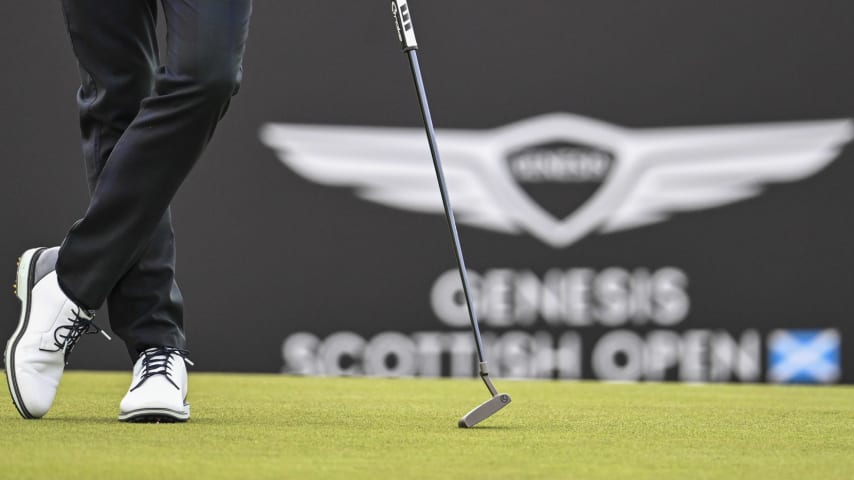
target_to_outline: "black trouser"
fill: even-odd
[[[175,280],[175,244],[169,207],[173,197],[206,146],[240,83],[242,60],[251,10],[251,0],[161,0],[167,24],[167,43],[162,67],[156,39],[157,0],[62,0],[73,48],[79,63],[82,81],[78,96],[84,156],[91,197],[85,216],[73,225],[63,243],[56,266],[60,285],[68,296],[87,309],[97,309],[107,300],[112,330],[125,341],[132,358],[149,346],[185,347],[182,297]]]

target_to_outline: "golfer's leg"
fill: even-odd
[[[74,53],[77,58],[82,82],[77,96],[85,166],[91,194],[94,189],[101,172],[117,142],[139,111],[142,100],[151,95],[154,88],[154,74],[159,62],[157,49],[156,30],[157,0],[115,0],[108,2],[97,0],[63,0],[62,4]]]
[[[113,331],[124,341],[131,359],[135,360],[142,351],[151,346],[170,346],[185,349],[185,337],[183,327],[183,299],[175,279],[175,241],[170,212],[168,210],[157,226],[149,244],[139,259],[117,283],[107,298],[110,323]]]
[[[101,173],[85,216],[74,225],[65,239],[57,264],[60,284],[69,296],[88,308],[98,308],[117,284],[145,253],[177,190],[206,146],[238,85],[251,8],[251,0],[163,0],[168,27],[166,62],[156,73],[155,93],[142,102],[140,111],[115,146]]]
[[[79,95],[81,130],[88,177],[93,188],[111,150],[136,115],[142,98],[149,96],[153,86],[153,73],[156,63],[155,34],[154,24],[156,15],[154,0],[112,0],[108,2],[92,0],[63,0],[63,6],[74,51],[79,60],[82,80]],[[9,390],[16,407],[23,418],[40,418],[51,409],[66,364],[81,333],[98,329],[92,322],[91,316],[60,291],[53,267],[56,262],[55,250],[30,249],[23,254],[18,268],[16,293],[23,302],[18,326],[4,353]]]
[[[105,3],[100,0],[62,0],[74,51],[78,58],[81,76],[81,87],[78,94],[83,151],[89,189],[93,193],[101,173],[117,142],[139,112],[142,101],[154,92],[154,73],[159,63],[155,28],[157,9],[155,0],[116,0]],[[174,235],[168,210],[161,220],[143,255],[118,282],[108,298],[109,316],[113,331],[124,340],[133,359],[148,345],[169,345],[182,347],[184,343],[182,298],[174,279],[175,251]]]

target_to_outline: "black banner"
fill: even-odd
[[[844,212],[853,199],[854,69],[846,49],[854,43],[854,4],[838,0],[815,5],[791,0],[740,2],[521,1],[461,2],[412,0],[409,5],[418,30],[421,61],[493,373],[497,377],[809,383],[854,382],[852,278],[854,229]],[[386,2],[286,2],[256,1],[243,86],[205,155],[174,202],[180,281],[187,303],[187,333],[197,370],[408,376],[475,375],[474,348],[409,70]],[[5,230],[0,246],[11,283],[14,258],[30,246],[59,244],[67,228],[85,211],[87,195],[81,166],[74,96],[78,78],[58,4],[37,2],[11,5],[0,45],[4,66],[0,137],[6,170],[0,179]],[[73,368],[128,368],[122,345],[87,339],[74,351]],[[18,305],[10,294],[0,305],[7,335],[13,330]]]

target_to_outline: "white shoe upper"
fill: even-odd
[[[119,419],[123,421],[146,420],[153,421],[158,420],[185,421],[190,417],[189,405],[186,401],[188,390],[188,378],[186,364],[187,351],[171,347],[153,347],[142,352],[134,365],[132,382],[127,393],[121,402]]]
[[[47,274],[37,272],[36,263],[44,249],[32,249],[24,253],[19,264],[16,293],[22,302],[21,316],[17,328],[7,344],[5,355],[7,380],[15,405],[24,418],[39,418],[45,415],[52,405],[68,356],[81,335],[101,331],[92,322],[92,315],[78,306],[63,293],[59,286],[56,273],[51,265],[47,267]]]
[[[52,406],[68,357],[81,336],[85,334],[102,333],[109,339],[108,335],[92,322],[93,315],[68,298],[60,288],[55,269],[57,249],[30,249],[22,255],[19,264],[16,287],[16,294],[22,302],[21,314],[17,328],[7,343],[5,354],[6,375],[10,393],[19,412],[25,418],[39,418],[45,415]],[[120,420],[133,421],[139,419],[182,421],[189,419],[189,406],[186,401],[188,387],[186,363],[193,364],[186,359],[187,351],[171,347],[155,347],[144,351],[135,363],[132,383],[120,406]]]

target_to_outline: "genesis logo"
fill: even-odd
[[[854,124],[849,120],[838,120],[732,126],[643,129],[629,129],[570,114],[548,114],[490,130],[438,130],[438,139],[453,204],[460,223],[508,234],[528,233],[555,248],[567,247],[593,232],[616,232],[665,221],[676,213],[713,208],[757,196],[766,184],[797,181],[816,173],[833,161],[847,142],[854,138]],[[261,140],[276,151],[283,163],[305,178],[323,185],[353,187],[360,198],[399,209],[440,215],[443,210],[423,129],[267,124],[261,131]]]

